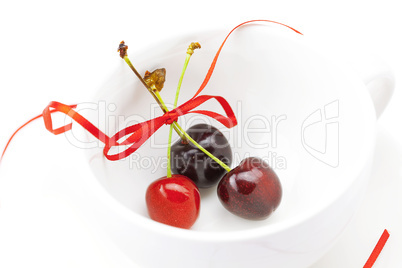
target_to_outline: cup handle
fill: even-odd
[[[360,73],[362,77],[363,81],[367,88],[371,96],[376,112],[377,118],[379,118],[382,113],[385,109],[389,102],[393,94],[395,85],[395,81],[393,73],[387,64],[381,61],[377,61],[365,62],[360,66]]]

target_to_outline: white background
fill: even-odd
[[[0,148],[4,147],[8,138],[16,128],[28,119],[40,113],[49,101],[56,100],[67,104],[88,101],[96,90],[121,61],[116,52],[118,43],[123,39],[129,44],[131,50],[140,49],[167,37],[185,32],[218,26],[229,30],[241,22],[252,19],[269,19],[285,23],[299,30],[322,47],[342,56],[339,60],[357,69],[365,65],[366,59],[384,60],[394,72],[397,84],[394,97],[379,121],[379,131],[376,161],[372,180],[366,197],[356,217],[332,250],[313,267],[362,267],[384,228],[388,228],[391,236],[375,267],[402,267],[402,260],[398,254],[402,249],[402,217],[400,209],[401,199],[397,196],[402,190],[402,151],[401,147],[402,139],[401,117],[402,113],[402,95],[399,82],[402,78],[402,47],[401,28],[402,22],[398,0],[369,1],[340,0],[331,2],[314,0],[304,1],[289,0],[275,1],[140,1],[26,1],[0,1],[0,7]],[[69,156],[81,153],[62,139],[56,138],[46,131],[41,120],[26,127],[13,141],[0,168],[1,201],[0,214],[0,267],[135,267],[117,252],[100,241],[86,221],[85,216],[77,212],[71,192],[80,192],[80,173],[78,160]],[[51,189],[43,195],[34,194],[44,189]]]

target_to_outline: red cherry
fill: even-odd
[[[266,162],[259,158],[254,157],[250,157],[243,160],[237,167],[233,169],[224,176],[218,185],[217,191],[220,201],[227,210],[236,215],[247,219],[258,220],[266,219],[279,206],[282,196],[282,189],[280,181],[275,173]]]
[[[188,177],[181,175],[172,175],[172,177],[163,177],[155,181],[147,188],[146,195],[146,201],[148,212],[150,218],[161,223],[181,228],[188,229],[193,225],[199,216],[200,206],[200,194],[196,185]]]

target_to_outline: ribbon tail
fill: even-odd
[[[53,127],[53,123],[51,113],[54,113],[56,111],[61,112],[65,114],[71,118],[89,132],[96,138],[104,143],[108,143],[109,137],[101,131],[95,126],[80,114],[73,109],[77,107],[77,105],[73,105],[71,106],[67,105],[57,102],[52,102],[43,110],[43,117],[46,129],[53,134],[58,135],[68,131],[72,129],[72,123],[66,125],[55,129]],[[54,110],[50,110],[51,107]]]
[[[231,34],[238,28],[246,24],[257,22],[265,22],[278,24],[286,27],[292,30],[297,33],[302,35],[302,33],[295,29],[285,24],[279,22],[268,20],[251,20],[242,23],[233,28],[226,37],[219,48],[214,58],[206,75],[200,87],[193,97],[194,98],[198,96],[208,83],[212,75],[218,59],[221,51],[224,45]]]

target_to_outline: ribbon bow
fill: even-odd
[[[43,114],[46,129],[56,135],[69,131],[72,127],[72,123],[66,125],[55,129],[53,127],[51,113],[58,111],[63,113],[70,117],[94,136],[105,144],[103,152],[106,158],[113,161],[122,159],[133,153],[158,130],[162,125],[169,125],[176,121],[181,116],[191,113],[206,115],[220,122],[226,127],[230,128],[237,125],[237,121],[234,113],[228,102],[224,98],[220,96],[200,95],[184,103],[175,109],[168,112],[163,115],[150,120],[126,127],[110,137],[105,134],[81,115],[75,111],[76,105],[69,106],[58,102],[52,102],[44,109]],[[197,107],[210,99],[215,99],[221,106],[225,112],[226,116],[207,110],[193,110]],[[123,145],[130,146],[120,153],[110,155],[108,154],[112,147]],[[125,137],[128,137],[121,142],[118,142]]]
[[[56,102],[52,102],[47,106],[43,112],[44,119],[46,128],[54,134],[61,134],[71,129],[72,124],[67,125],[53,130],[51,115],[52,112],[58,111],[62,112],[69,116],[105,144],[104,153],[105,157],[110,160],[118,160],[126,157],[134,152],[160,128],[164,124],[169,125],[176,121],[181,116],[190,113],[196,113],[205,115],[215,119],[230,129],[237,124],[236,118],[229,104],[222,96],[199,95],[208,83],[216,64],[221,51],[228,38],[235,30],[243,25],[256,22],[262,22],[275,23],[289,28],[297,33],[302,34],[293,28],[278,22],[267,20],[251,20],[242,23],[233,28],[226,37],[219,48],[213,60],[205,78],[200,87],[191,99],[175,109],[170,111],[159,117],[140,123],[127,127],[117,133],[111,137],[109,137],[78,113],[72,109],[76,106],[70,106]],[[192,110],[210,99],[216,99],[224,110],[227,116],[222,115],[211,111],[201,110]],[[125,145],[129,147],[120,153],[112,155],[108,154],[112,146]],[[120,143],[118,141],[127,136],[125,140]],[[51,107],[55,110],[50,110]]]

